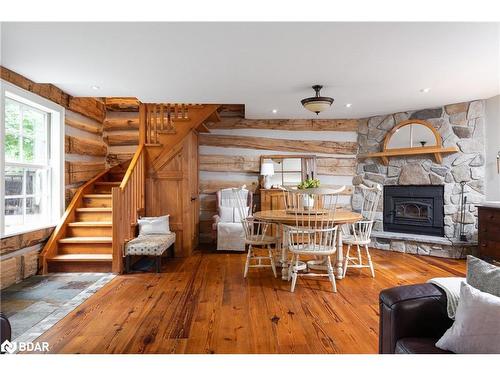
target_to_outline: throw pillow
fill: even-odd
[[[145,217],[138,219],[139,229],[139,235],[163,234],[167,234],[171,233],[169,226],[169,214],[164,216],[156,217]]]
[[[482,260],[469,255],[467,258],[467,276],[466,280],[469,285],[483,292],[490,293],[500,298],[500,268]]]
[[[455,321],[435,345],[439,348],[461,354],[490,354],[495,353],[500,354],[500,298],[488,293],[482,292],[462,281],[460,293],[460,298],[455,317]]]
[[[219,209],[219,213],[220,221],[223,222],[233,222],[233,207],[225,206],[220,206]]]

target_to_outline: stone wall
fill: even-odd
[[[380,159],[358,159],[357,173],[353,180],[355,188],[352,200],[353,209],[359,208],[362,201],[359,184],[363,182],[375,182],[384,185],[444,185],[445,237],[450,240],[448,245],[436,243],[418,247],[418,237],[406,241],[377,238],[374,247],[406,252],[455,257],[464,256],[466,251],[459,242],[459,216],[461,181],[466,183],[464,189],[468,204],[465,216],[465,231],[469,242],[477,241],[477,209],[474,204],[484,201],[485,197],[484,179],[485,175],[485,133],[484,101],[479,100],[471,102],[452,104],[437,108],[403,112],[387,115],[371,117],[360,121],[358,134],[359,154],[381,151],[383,141],[388,131],[403,120],[418,119],[427,121],[432,124],[442,137],[444,147],[457,146],[460,152],[443,155],[443,163],[438,165],[432,155],[409,157],[391,157],[387,166],[383,165]],[[384,204],[381,199],[376,216],[374,231],[383,231],[382,213]]]

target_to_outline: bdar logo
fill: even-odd
[[[13,343],[8,340],[6,340],[1,344],[0,349],[2,353],[7,353],[11,354],[15,352],[16,352],[16,343]]]
[[[2,353],[7,353],[12,354],[18,352],[16,351],[23,352],[49,352],[49,346],[48,342],[11,342],[6,340],[1,344],[0,349]]]

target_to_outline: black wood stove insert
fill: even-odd
[[[444,236],[444,186],[440,185],[408,185],[406,186],[384,186],[384,192],[383,223],[384,231],[440,236]]]

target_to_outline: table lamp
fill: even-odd
[[[264,178],[264,188],[266,189],[270,189],[271,187],[271,181],[270,176],[274,175],[274,167],[272,161],[264,161],[261,166],[261,169],[260,174],[265,177]]]

